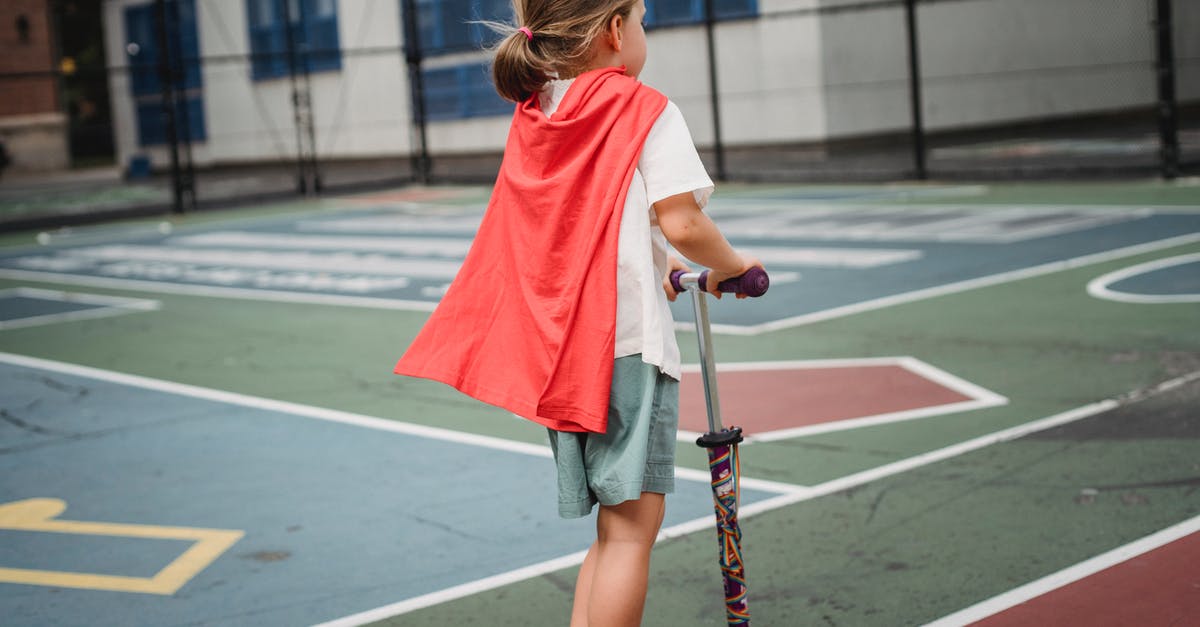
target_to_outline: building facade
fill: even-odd
[[[48,0],[8,0],[0,3],[0,138],[10,161],[9,166],[15,170],[52,170],[65,168],[69,162],[67,135],[67,117],[62,111],[57,74],[57,44]]]
[[[309,123],[321,159],[360,159],[411,154],[415,145],[411,82],[406,63],[402,0],[170,0],[179,9],[179,44],[190,63],[185,73],[186,107],[180,108],[197,166],[294,159]],[[1142,0],[965,0],[917,4],[925,127],[931,132],[945,132],[1152,109],[1156,98],[1151,4]],[[725,146],[821,145],[846,139],[884,137],[905,132],[911,124],[904,4],[863,3],[859,0],[714,0],[714,36],[721,130]],[[414,0],[428,147],[433,156],[495,154],[502,150],[512,108],[491,91],[484,48],[496,37],[481,21],[508,16],[507,0]],[[119,161],[143,155],[159,165],[166,163],[156,67],[158,50],[152,1],[113,0],[104,4],[107,48],[110,76]],[[712,145],[715,135],[703,0],[655,0],[648,15],[650,57],[641,79],[667,94],[682,108],[698,146]],[[1175,4],[1178,99],[1183,103],[1200,101],[1200,38],[1183,34],[1200,32],[1200,2]],[[297,115],[296,94],[311,93],[310,106]]]

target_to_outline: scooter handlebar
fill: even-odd
[[[765,270],[756,266],[742,275],[725,280],[718,284],[718,292],[745,294],[751,297],[759,297],[766,293],[769,287],[769,277]],[[696,285],[704,292],[706,287],[709,270],[698,273],[693,273],[677,270],[670,275],[671,283],[676,292],[682,293],[691,285]]]

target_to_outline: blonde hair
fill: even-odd
[[[581,73],[591,59],[593,42],[605,32],[612,17],[618,14],[627,20],[638,0],[512,0],[516,26],[492,23],[487,24],[505,36],[494,49],[492,69],[495,88],[502,97],[513,102],[522,102],[538,91],[554,76],[569,77]],[[521,29],[529,29],[530,37]]]

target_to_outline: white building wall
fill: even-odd
[[[197,164],[267,160],[279,160],[296,157],[296,145],[287,79],[252,81],[250,62],[232,59],[204,63],[203,70],[204,108],[208,140],[203,143],[203,157],[195,155]],[[201,57],[244,57],[250,53],[245,0],[196,0],[197,25]]]
[[[923,116],[927,130],[949,130],[1149,107],[1156,101],[1154,58],[1153,8],[1150,2],[1135,0],[967,0],[918,4],[918,27],[922,80]],[[828,135],[832,138],[907,130],[911,123],[903,8],[890,10],[836,14],[821,17]],[[1200,2],[1175,2],[1177,57],[1196,56],[1200,37],[1185,37],[1184,33],[1200,33]],[[1179,99],[1193,100],[1200,96],[1200,66],[1182,61],[1178,68]]]
[[[791,141],[820,138],[824,133],[824,114],[819,81],[820,38],[815,19],[808,17],[789,17],[775,20],[742,20],[719,23],[714,30],[715,48],[717,52],[717,80],[721,95],[721,123],[723,139],[726,143],[772,143],[784,138]],[[641,78],[647,84],[663,92],[679,106],[698,145],[710,146],[714,140],[706,35],[702,26],[651,31],[648,37],[649,57]]]
[[[1013,0],[1002,2],[975,0],[966,2],[940,3],[922,7],[918,13],[926,116],[930,130],[1063,116],[1076,113],[1113,111],[1151,104],[1156,99],[1152,15],[1149,2],[1125,0]]]
[[[825,136],[829,138],[875,134],[909,127],[911,122],[905,15],[901,6],[888,8],[825,14],[818,17],[821,42],[820,58],[819,91],[824,104]]]
[[[929,130],[956,129],[1151,106],[1156,98],[1151,3],[1137,0],[962,0],[918,5],[925,122]],[[795,143],[906,131],[910,122],[904,13],[901,7],[830,13],[815,13],[812,8],[854,4],[859,0],[760,0],[760,18],[722,22],[715,27],[724,140],[727,146]],[[412,143],[406,69],[402,54],[361,54],[354,51],[399,47],[401,38],[400,0],[338,0],[342,70],[311,75],[319,157],[346,158],[409,154]],[[204,66],[204,102],[208,140],[193,147],[195,161],[200,165],[295,158],[295,135],[288,78],[252,81],[248,63],[211,62]],[[713,136],[704,28],[697,26],[652,30],[649,34],[649,60],[641,78],[680,105],[698,146],[711,146]],[[494,153],[502,150],[510,119],[505,116],[429,122],[428,141],[432,154]],[[245,0],[197,0],[201,55],[208,57],[248,53]],[[1200,2],[1175,3],[1179,100],[1200,100],[1200,61],[1200,37],[1186,36],[1200,31]],[[127,74],[115,72],[110,76],[119,159],[149,152],[136,145],[136,127]],[[104,3],[110,64],[127,65],[122,9],[147,0],[114,0]],[[486,52],[428,58],[426,68],[485,61]],[[157,164],[166,163],[164,150],[151,150]]]
[[[399,0],[338,0],[338,31],[343,51],[340,70],[311,73],[310,80],[318,158],[357,158],[409,153],[411,120],[406,69],[402,54],[396,50],[400,44]],[[253,81],[249,62],[235,58],[250,54],[245,0],[196,0],[200,56],[213,59],[203,65],[204,110],[207,141],[193,143],[193,158],[196,165],[284,160],[296,157],[296,130],[293,116],[291,83],[288,77]],[[119,163],[128,163],[130,156],[147,153],[158,167],[167,163],[166,148],[137,146],[136,115],[126,72],[113,72],[110,79]],[[124,66],[129,63],[124,30],[124,8],[147,3],[143,0],[113,0],[105,5],[106,43],[110,65]]]

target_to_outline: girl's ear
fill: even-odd
[[[624,24],[624,18],[619,14],[615,14],[610,20],[606,33],[608,39],[611,46],[616,52],[620,52],[622,47],[622,31]]]

